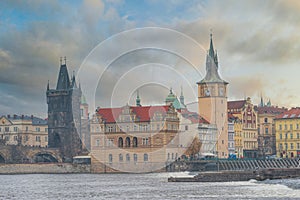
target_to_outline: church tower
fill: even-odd
[[[70,80],[65,59],[65,63],[63,65],[61,59],[61,64],[57,82],[56,89],[50,89],[49,82],[48,82],[46,94],[47,98],[48,110],[48,146],[51,148],[59,148],[65,162],[71,162],[73,157],[77,155],[81,152],[82,148],[80,137],[80,131],[77,131],[75,124],[80,124],[80,102],[82,93],[80,87],[78,89],[75,79],[74,74]]]
[[[210,45],[208,53],[206,59],[206,74],[203,80],[197,83],[198,85],[198,104],[199,114],[211,123],[216,125],[217,129],[216,146],[217,153],[220,158],[224,158],[228,157],[228,134],[227,111],[227,87],[228,83],[220,78],[218,71],[219,66],[217,53],[214,49],[213,45],[212,34],[210,34]]]

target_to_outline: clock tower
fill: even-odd
[[[210,47],[206,59],[206,73],[205,78],[198,82],[198,104],[199,114],[211,123],[216,125],[217,129],[216,144],[216,153],[220,158],[224,158],[228,157],[228,134],[227,111],[227,87],[228,83],[220,78],[218,71],[219,65],[218,60],[217,51],[214,51],[213,43],[212,38],[212,34],[210,34]]]

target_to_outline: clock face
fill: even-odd
[[[222,96],[224,95],[224,88],[219,88],[219,95]]]
[[[210,96],[210,92],[209,89],[205,89],[205,96]]]

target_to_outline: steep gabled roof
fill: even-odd
[[[234,109],[239,109],[243,108],[246,103],[246,100],[239,100],[237,101],[228,101],[227,105],[229,110]]]
[[[285,108],[273,107],[274,106],[268,107],[270,106],[265,106],[261,107],[256,107],[256,109],[258,112],[258,114],[270,114],[277,115],[285,112],[289,109]]]
[[[163,114],[164,115],[168,110],[170,106],[129,106],[129,107],[139,120],[139,121],[144,122],[150,121],[154,115],[154,113],[159,112]],[[97,109],[97,114],[101,115],[105,122],[110,123],[115,123],[124,108],[125,107],[120,107],[122,108],[101,108]]]
[[[280,114],[275,117],[275,119],[291,119],[300,118],[300,108],[298,107],[294,108],[291,108],[291,109]]]

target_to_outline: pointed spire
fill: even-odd
[[[260,108],[261,107],[265,106],[264,105],[262,94],[261,96],[260,106]]]
[[[182,85],[181,88],[181,93],[180,98],[180,102],[182,105],[186,105],[184,103],[183,88]]]
[[[56,89],[59,90],[69,89],[71,85],[66,64],[65,65],[61,64],[59,73],[58,78]]]
[[[216,49],[215,54],[214,61],[216,65],[217,69],[218,67],[218,60],[217,51]]]
[[[141,101],[139,95],[139,90],[137,90],[136,104],[136,106],[141,106],[141,102],[140,104]]]
[[[48,79],[47,88],[47,92],[49,89],[49,81]]]
[[[212,33],[210,33],[210,42],[209,55],[211,59],[214,59],[215,56],[214,55],[213,41],[212,38]]]

